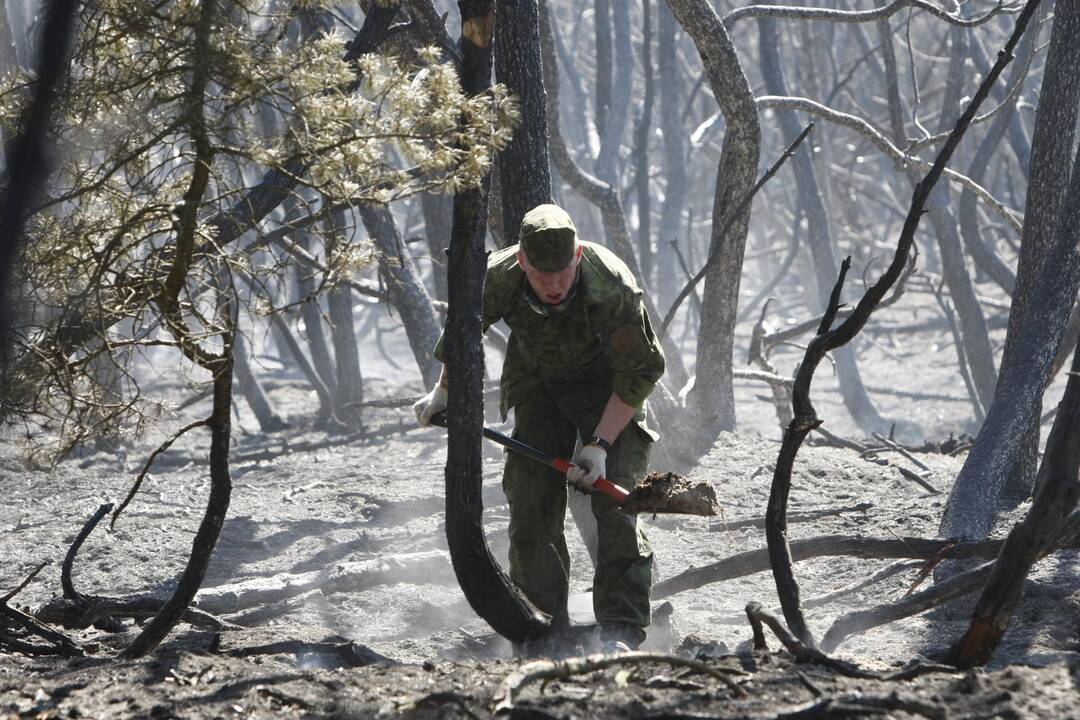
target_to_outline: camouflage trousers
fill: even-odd
[[[555,623],[566,622],[567,609],[569,556],[564,535],[564,520],[567,504],[566,476],[532,459],[511,452],[506,455],[503,484],[510,508],[510,576],[536,606],[553,616]],[[649,625],[652,551],[635,515],[624,514],[610,497],[601,493],[591,493],[591,508],[597,521],[598,545],[593,590],[594,612],[599,623],[623,623],[642,628]],[[551,454],[570,459],[579,435],[585,439],[593,432],[610,394],[610,384],[604,391],[604,383],[581,386],[564,384],[551,388],[545,383],[545,391],[532,393],[515,407],[514,438]],[[646,473],[652,439],[639,424],[645,418],[641,412],[616,439],[607,458],[606,475],[613,482],[630,490]]]

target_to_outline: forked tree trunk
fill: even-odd
[[[700,444],[709,447],[719,431],[734,429],[736,420],[733,381],[733,342],[742,266],[750,214],[750,206],[744,208],[724,238],[720,234],[730,214],[755,183],[760,153],[760,130],[754,98],[728,33],[712,6],[704,0],[667,0],[682,27],[693,39],[702,59],[713,93],[719,104],[727,126],[717,173],[713,207],[710,253],[718,253],[718,260],[706,276],[702,306],[702,317],[697,346],[697,370],[693,400],[701,433]]]
[[[615,70],[611,96],[611,104],[606,121],[600,131],[601,142],[596,165],[596,173],[598,177],[614,187],[619,187],[618,167],[619,155],[629,114],[633,76],[633,54],[631,42],[630,0],[617,0],[612,7],[612,26],[615,53],[614,64]]]
[[[1031,488],[1036,457],[1042,394],[1080,281],[1075,259],[1076,237],[1069,240],[1053,234],[1065,201],[1080,94],[1080,2],[1057,3],[1037,113],[1022,243],[1008,330],[996,390],[985,422],[949,496],[939,530],[944,537],[984,537],[991,531],[997,506],[1011,474],[1017,473],[1015,496]]]
[[[519,99],[521,120],[509,145],[498,154],[499,176],[506,181],[500,182],[503,242],[509,245],[516,243],[524,214],[538,205],[553,202],[547,142],[546,98],[540,52],[539,22],[537,0],[501,0],[497,5],[497,19],[495,29],[495,72],[497,81],[505,85]]]
[[[455,196],[453,229],[449,258],[449,306],[446,325],[445,358],[449,375],[448,436],[446,475],[446,532],[452,563],[463,593],[474,610],[500,634],[516,642],[536,638],[547,632],[551,620],[530,603],[499,566],[492,555],[484,535],[482,490],[483,356],[480,310],[482,306],[486,255],[484,247],[487,179],[478,188],[462,191]],[[462,21],[461,50],[462,54],[461,83],[467,95],[483,93],[490,85],[495,8],[493,0],[458,0]]]

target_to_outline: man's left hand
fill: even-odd
[[[566,474],[569,481],[584,490],[590,490],[598,478],[606,477],[606,462],[607,452],[598,445],[586,445],[581,448],[571,462],[575,465],[569,469]]]

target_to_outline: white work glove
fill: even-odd
[[[429,426],[432,416],[446,409],[448,400],[448,390],[440,384],[437,384],[430,392],[415,403],[413,407],[418,423],[421,427]]]
[[[566,474],[569,481],[583,490],[590,490],[598,478],[605,477],[607,452],[598,445],[586,445],[579,450],[572,460],[574,466],[569,469]]]

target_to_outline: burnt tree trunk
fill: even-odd
[[[516,642],[540,637],[548,631],[551,619],[534,607],[503,572],[490,552],[483,530],[482,476],[483,382],[484,367],[481,322],[486,256],[484,245],[487,179],[479,187],[459,192],[454,199],[454,216],[449,257],[449,302],[445,338],[445,358],[449,375],[448,438],[446,477],[446,533],[454,571],[465,596],[472,608],[500,634]],[[495,5],[492,0],[458,0],[462,19],[461,51],[462,55],[461,82],[466,95],[478,95],[490,86]]]
[[[1080,352],[1074,352],[1072,370],[1047,442],[1043,463],[1039,473],[1039,491],[1027,516],[1009,534],[977,604],[969,628],[953,649],[950,663],[962,668],[984,664],[989,661],[1005,632],[1021,595],[1027,575],[1035,561],[1048,551],[1065,526],[1067,518],[1080,499]],[[1077,241],[1080,237],[1080,203],[1073,202],[1065,207],[1057,233],[1067,240],[1055,244],[1068,246],[1071,253],[1077,256]],[[1074,164],[1070,195],[1074,198],[1080,197],[1080,156]]]
[[[701,433],[700,444],[709,446],[720,431],[734,429],[736,420],[733,381],[733,344],[742,266],[750,214],[750,206],[742,210],[724,237],[720,233],[739,202],[755,184],[760,153],[760,126],[752,92],[727,31],[711,5],[703,0],[667,0],[670,7],[682,26],[693,39],[702,59],[713,94],[719,104],[727,126],[716,177],[709,256],[718,253],[718,261],[706,276],[702,304],[702,315],[697,348],[697,369],[693,400]]]
[[[360,205],[359,210],[362,220],[378,251],[378,261],[389,303],[398,313],[404,326],[410,346],[426,387],[433,387],[438,381],[442,366],[432,354],[440,333],[440,324],[430,298],[417,273],[406,245],[403,240],[389,208],[385,206]]]
[[[246,341],[241,333],[237,333],[233,348],[233,362],[237,386],[256,418],[260,428],[263,433],[277,432],[290,426],[276,412],[252,369]]]
[[[838,263],[835,256],[828,212],[820,190],[811,155],[807,153],[796,153],[791,159],[800,206],[806,214],[808,225],[807,241],[813,261],[817,292],[817,301],[812,312],[824,309],[829,299],[828,291],[833,281]],[[852,347],[847,345],[833,352],[840,390],[845,406],[859,427],[868,434],[889,432],[890,423],[879,414],[865,389]],[[768,94],[783,96],[788,95],[779,52],[779,37],[775,19],[759,18],[759,48],[762,72]],[[796,137],[802,131],[793,111],[775,110],[782,134],[787,139]]]
[[[1080,3],[1058,3],[1056,9],[1037,112],[1022,242],[1009,324],[996,390],[981,430],[948,499],[939,530],[946,537],[983,537],[991,531],[995,513],[1008,481],[1016,483],[1010,493],[1015,497],[1030,491],[1036,461],[1041,398],[1080,280],[1070,249],[1060,246],[1061,238],[1054,238],[1054,230],[1065,201],[1080,94]]]
[[[520,100],[521,120],[509,144],[497,157],[500,179],[503,240],[507,245],[517,242],[522,219],[527,212],[538,205],[553,202],[547,142],[546,97],[541,59],[539,27],[539,12],[537,0],[503,0],[497,3],[497,18],[495,28],[495,73],[497,81],[505,85]]]

